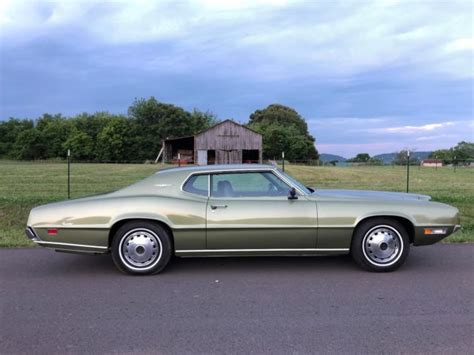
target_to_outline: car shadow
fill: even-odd
[[[327,272],[354,271],[359,271],[349,255],[344,256],[317,256],[297,257],[283,256],[279,257],[275,256],[259,257],[173,257],[167,267],[163,270],[162,274],[172,275],[185,274],[205,274],[218,272],[227,273],[241,272],[250,273],[273,272],[291,272],[316,270]],[[50,273],[85,274],[120,274],[113,263],[110,254],[90,256],[86,255],[56,253],[59,257],[49,259],[47,268],[52,270]]]
[[[236,273],[241,272],[250,273],[299,272],[330,273],[349,272],[353,273],[366,272],[358,267],[349,255],[341,256],[261,256],[239,257],[173,257],[167,267],[163,270],[162,275],[192,275],[215,273]],[[110,254],[98,255],[88,255],[64,253],[56,253],[52,255],[45,255],[41,259],[40,266],[37,262],[34,268],[27,271],[31,273],[37,271],[42,273],[46,272],[51,275],[67,274],[86,275],[124,275],[117,270],[113,262]],[[399,271],[418,269],[423,262],[423,258],[409,257],[406,263]]]
[[[349,269],[354,266],[350,256],[307,256],[303,257],[289,256],[260,256],[238,257],[198,257],[194,258],[190,257],[175,257],[165,271],[170,273],[189,272],[196,273],[220,270],[224,272],[229,271],[262,272],[260,271],[291,271],[306,270],[315,268],[331,270],[332,269]]]

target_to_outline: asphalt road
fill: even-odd
[[[359,270],[349,257],[267,258],[216,258],[174,259],[163,274],[149,277],[126,276],[117,272],[109,256],[85,256],[57,253],[43,249],[0,249],[0,256],[0,353],[227,353],[442,353],[473,353],[474,244],[466,245],[441,245],[413,248],[406,264],[397,273],[375,274]]]

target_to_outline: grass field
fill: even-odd
[[[32,244],[23,233],[29,211],[32,207],[50,202],[67,199],[67,166],[63,163],[47,163],[43,162],[33,163],[0,161],[0,247],[31,246]],[[457,207],[461,211],[463,230],[444,241],[449,242],[474,242],[474,169],[458,169],[455,173],[452,168],[423,168],[413,167],[410,176],[410,191],[431,195],[435,201],[441,201]],[[323,167],[287,166],[287,171],[307,185],[319,188],[344,188],[401,191],[406,190],[406,170],[402,167]],[[163,166],[130,164],[73,164],[71,172],[71,197],[76,198],[115,190],[150,175]]]

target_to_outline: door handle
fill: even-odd
[[[212,205],[210,206],[212,210],[215,210],[219,208],[226,208],[229,206],[225,205]]]

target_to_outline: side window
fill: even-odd
[[[244,172],[242,173],[231,173],[213,174],[211,177],[212,186],[211,195],[214,197],[251,197],[274,196],[287,196],[290,187],[271,172]]]
[[[187,181],[183,187],[183,190],[187,192],[203,196],[208,196],[208,175],[192,175]]]

